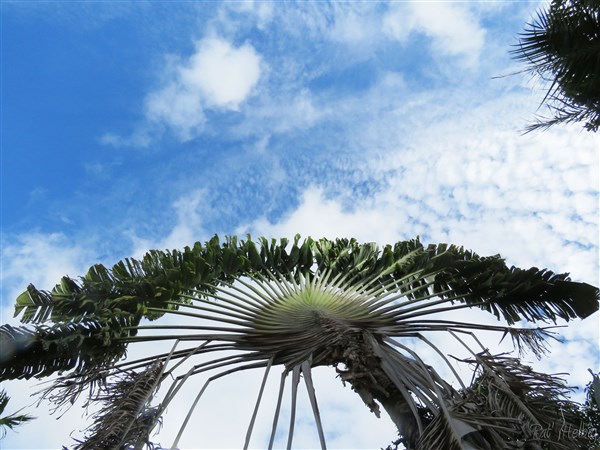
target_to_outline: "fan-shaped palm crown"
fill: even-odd
[[[230,237],[222,246],[216,238],[180,252],[150,251],[140,262],[129,258],[109,270],[97,264],[80,280],[65,278],[50,293],[31,287],[17,299],[17,313],[27,325],[17,328],[5,325],[0,328],[3,350],[0,372],[2,379],[40,377],[67,370],[44,395],[59,405],[69,402],[89,385],[95,398],[107,400],[85,438],[76,448],[141,448],[182,386],[197,375],[208,374],[172,447],[176,446],[195,406],[210,382],[232,372],[265,367],[265,380],[274,365],[284,366],[269,448],[273,445],[286,377],[292,375],[292,413],[287,448],[292,446],[296,390],[302,377],[307,387],[323,449],[325,442],[310,369],[322,365],[335,366],[340,377],[351,386],[377,416],[382,405],[397,426],[404,446],[411,449],[519,448],[517,443],[539,443],[534,430],[556,422],[558,411],[530,407],[541,399],[557,402],[566,389],[559,380],[522,368],[516,359],[492,355],[478,343],[474,332],[483,329],[510,334],[516,344],[542,353],[548,329],[511,327],[519,320],[530,321],[583,318],[598,310],[598,288],[544,270],[508,268],[499,256],[481,257],[460,247],[444,245],[424,247],[418,240],[399,242],[380,251],[375,245],[348,240],[260,241],[260,245]],[[435,350],[446,363],[448,374],[455,370],[443,353],[427,337],[428,332],[446,332],[471,351],[469,362],[478,364],[478,382],[467,387],[457,374],[455,384],[446,381],[408,344],[416,339]],[[493,326],[445,320],[438,314],[463,308],[478,308],[489,311],[510,324]],[[174,341],[171,351],[142,359],[121,361],[129,344],[159,340]],[[246,438],[247,447],[265,384],[264,380]],[[181,320],[151,324],[165,314]],[[170,387],[159,396],[159,386],[170,379]],[[564,448],[559,438],[546,448]],[[219,354],[206,360],[195,358]]]

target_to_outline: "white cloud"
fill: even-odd
[[[172,129],[181,140],[188,141],[201,133],[206,123],[205,110],[210,109],[221,111],[239,111],[242,104],[251,95],[261,76],[261,58],[249,42],[235,48],[230,42],[218,37],[207,37],[197,43],[195,53],[185,60],[171,62],[168,66],[165,83],[161,88],[149,94],[146,99],[145,116],[149,122],[147,130],[136,134],[124,142],[134,145],[148,142],[141,138],[147,138],[152,128],[163,124]],[[107,135],[104,140],[109,143],[115,143],[114,135]]]
[[[99,140],[101,144],[108,145],[115,147],[135,147],[144,148],[149,146],[152,141],[150,130],[141,127],[129,136],[123,136],[110,132],[101,136]]]
[[[408,46],[421,34],[429,37],[436,59],[445,65],[448,59],[436,58],[440,55],[452,57],[465,67],[475,67],[486,37],[478,21],[483,12],[468,5],[449,2],[433,3],[393,3],[387,11],[368,4],[307,4],[297,8],[288,8],[261,2],[229,3],[219,10],[205,38],[197,43],[194,54],[188,57],[176,57],[166,64],[163,83],[146,97],[144,114],[147,122],[129,137],[121,137],[109,132],[103,138],[103,142],[113,145],[147,146],[168,127],[181,141],[189,141],[204,132],[210,124],[207,120],[209,109],[221,112],[239,111],[239,121],[234,121],[227,131],[232,135],[246,135],[256,130],[281,133],[291,130],[306,129],[340,116],[339,109],[351,107],[350,116],[361,110],[360,103],[374,92],[360,92],[353,98],[328,94],[324,97],[314,93],[309,83],[320,84],[319,77],[325,69],[323,63],[318,63],[313,51],[298,58],[291,58],[273,45],[265,46],[263,58],[248,41],[237,48],[232,38],[241,34],[243,18],[249,16],[279,39],[286,42],[292,39],[317,40],[332,64],[341,70],[372,59],[374,55],[384,54],[392,48],[389,38],[402,41]],[[388,92],[383,93],[396,103],[406,100]],[[252,108],[243,108],[244,103],[256,93]],[[261,89],[256,88],[262,80]],[[337,90],[330,87],[332,94]],[[412,49],[406,56],[411,57]]]
[[[238,110],[240,105],[248,96],[260,78],[260,57],[249,43],[236,48],[228,42],[219,38],[206,38],[198,43],[196,52],[189,60],[187,64],[179,69],[179,77],[181,84],[192,92],[197,92],[213,106],[227,109]]]
[[[150,122],[157,123],[164,123],[171,127],[183,141],[189,140],[200,132],[205,122],[205,117],[202,105],[202,97],[198,91],[192,90],[184,84],[177,83],[173,83],[156,92],[151,93],[146,100],[146,115]]]
[[[274,18],[275,14],[274,7],[275,4],[271,2],[248,0],[249,1],[237,2],[228,2],[224,4],[224,8],[228,8],[233,12],[245,14],[244,18],[246,21],[249,16],[255,19],[257,28],[264,31]],[[235,20],[231,16],[226,16],[221,19],[226,25]],[[236,25],[234,21],[234,26]]]
[[[240,233],[249,231],[254,235],[291,236],[298,232],[316,237],[354,236],[364,241],[374,241],[383,244],[420,235],[432,241],[446,241],[467,246],[481,254],[503,253],[512,264],[545,267],[558,271],[570,271],[574,277],[596,283],[598,270],[598,177],[595,163],[585,167],[575,163],[558,172],[554,164],[562,158],[563,147],[547,148],[545,153],[528,152],[528,148],[543,145],[547,138],[539,135],[532,144],[529,138],[486,130],[490,142],[464,143],[459,135],[445,135],[443,144],[439,143],[439,130],[430,130],[431,141],[416,146],[424,150],[398,150],[371,167],[373,174],[385,169],[393,173],[386,181],[388,186],[365,200],[352,199],[352,193],[343,191],[336,197],[327,196],[317,183],[305,191],[299,206],[278,222],[272,223],[262,217],[237,229]],[[569,140],[579,152],[569,159],[593,157],[596,149],[587,136],[572,132]]]
[[[261,217],[250,226],[242,226],[236,231],[240,235],[250,231],[255,236],[263,235],[276,237],[293,236],[299,232],[304,236],[325,237],[333,239],[337,237],[355,237],[362,241],[395,242],[398,238],[398,226],[402,224],[402,219],[392,221],[388,220],[388,216],[392,211],[386,211],[384,205],[347,211],[338,201],[325,199],[323,189],[311,187],[304,192],[299,207],[280,222],[273,224]]]
[[[413,33],[422,33],[431,38],[433,49],[443,55],[460,56],[465,64],[472,67],[476,65],[485,40],[485,30],[479,25],[477,17],[463,3],[443,2],[423,2],[394,3],[383,19],[383,32],[391,38],[406,44]]]
[[[383,32],[390,37],[404,43],[406,42],[410,35],[417,25],[414,15],[406,8],[400,6],[396,6],[389,11],[383,18]]]
[[[340,10],[335,16],[335,20],[330,32],[330,37],[334,40],[351,44],[363,43],[374,38],[374,28],[375,24],[371,21],[369,16],[368,11],[359,11],[348,10],[341,12]]]
[[[202,218],[201,214],[208,214],[210,211],[210,207],[204,203],[207,193],[203,188],[192,192],[180,198],[172,205],[175,212],[175,220],[171,225],[172,227],[168,235],[158,239],[149,239],[138,237],[134,229],[128,233],[133,246],[132,255],[134,257],[140,258],[150,249],[180,249],[187,245],[191,245],[197,241],[201,241],[208,235],[203,227]]]
[[[248,115],[245,121],[235,128],[235,132],[244,135],[262,135],[259,133],[278,134],[308,129],[330,115],[331,111],[328,107],[318,104],[317,100],[308,89],[300,89],[295,92],[290,92],[288,97],[279,101],[274,98],[263,99]]]
[[[76,277],[84,272],[90,264],[94,263],[94,249],[89,242],[81,243],[74,242],[62,233],[32,233],[15,236],[3,236],[2,257],[2,300],[3,312],[2,323],[8,322],[11,316],[12,306],[18,295],[25,290],[28,284],[32,283],[39,289],[47,290],[53,288],[60,280],[65,275]]]

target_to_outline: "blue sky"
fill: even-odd
[[[522,130],[533,118],[544,93],[539,82],[525,75],[509,75],[520,70],[508,53],[521,30],[542,3],[536,2],[162,2],[2,2],[2,322],[10,321],[13,298],[30,282],[48,289],[64,274],[79,275],[94,262],[112,263],[152,248],[177,248],[210,238],[214,233],[273,236],[354,237],[383,244],[420,235],[425,242],[454,242],[483,254],[502,253],[510,264],[571,272],[573,278],[598,285],[598,138],[572,125],[523,136]],[[598,368],[598,314],[565,332],[571,345],[557,346],[543,370],[572,372],[573,384],[587,383],[587,367]],[[340,437],[338,446],[383,446],[394,434],[378,434]],[[5,440],[10,449],[46,445],[26,430]]]

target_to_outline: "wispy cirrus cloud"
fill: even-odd
[[[241,4],[223,4],[208,22],[208,32],[196,44],[192,55],[171,54],[166,60],[165,68],[156,75],[162,81],[146,95],[142,110],[143,122],[127,137],[107,132],[102,141],[107,144],[145,147],[149,145],[166,131],[173,134],[181,141],[190,141],[225,124],[232,135],[249,130],[261,130],[268,126],[274,132],[285,132],[291,129],[307,129],[337,120],[340,108],[357,102],[371,94],[377,81],[390,73],[402,79],[409,72],[421,72],[425,61],[439,61],[438,74],[428,69],[431,82],[444,84],[460,70],[463,77],[481,62],[481,52],[486,44],[486,29],[481,24],[482,19],[494,13],[490,10],[448,2],[435,3],[349,4],[306,4],[290,7],[285,5],[245,2]],[[244,37],[250,31],[259,35],[269,32],[273,39],[253,42]],[[283,52],[281,44],[291,45],[291,53]],[[398,103],[398,95],[391,95],[389,100]],[[419,46],[419,58],[415,58],[415,45]],[[358,80],[371,80],[361,84]]]
[[[469,111],[461,109],[459,113],[440,116],[424,130],[412,132],[403,125],[397,134],[386,133],[394,116],[375,121],[352,133],[356,147],[379,148],[361,159],[355,155],[354,167],[346,166],[347,178],[334,169],[329,176],[324,172],[301,189],[301,202],[276,220],[260,217],[238,228],[239,232],[249,231],[253,234],[292,235],[296,232],[318,236],[352,236],[382,244],[421,235],[426,241],[460,243],[482,254],[502,253],[514,264],[526,266],[535,265],[559,271],[570,271],[575,278],[598,284],[598,201],[599,197],[598,146],[594,137],[574,129],[564,129],[524,136],[517,133],[510,121],[494,121],[492,117],[519,118],[519,111],[528,104],[527,98],[513,95],[483,103]],[[426,119],[427,112],[423,111],[410,118],[416,122]],[[355,190],[362,185],[366,193]]]
[[[409,2],[407,3],[393,3],[383,18],[383,30],[386,35],[405,44],[414,33],[421,33],[431,39],[431,46],[434,51],[444,56],[459,56],[462,63],[472,68],[476,66],[485,42],[485,29],[479,24],[479,20],[474,11],[469,9],[468,4],[451,2],[438,2],[434,3],[422,2]]]
[[[202,215],[209,215],[211,207],[207,203],[208,192],[204,189],[198,189],[187,194],[176,200],[172,206],[174,219],[171,227],[167,235],[158,238],[154,236],[148,238],[140,237],[135,229],[129,230],[126,234],[131,241],[132,247],[131,253],[133,257],[141,258],[148,249],[171,249],[182,248],[187,245],[190,245],[197,241],[202,241],[212,236],[216,232],[208,233],[205,229],[202,219]]]
[[[64,275],[77,276],[93,261],[95,251],[84,244],[74,242],[62,233],[52,233],[32,232],[2,237],[2,306],[12,307],[12,303],[19,293],[24,291],[29,283],[32,283],[41,289],[48,289],[53,287]],[[10,318],[5,316],[2,320],[7,320]]]

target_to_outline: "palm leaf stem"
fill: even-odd
[[[422,380],[421,383],[428,381],[430,386],[442,385],[447,393],[452,393],[453,391],[451,385],[444,380],[435,372],[431,366],[427,366],[417,353],[408,347],[390,338],[384,337],[384,341],[405,351],[413,357],[414,361],[416,361],[420,369],[420,373],[424,374],[427,380]],[[432,398],[441,401],[442,398],[436,388],[436,395]],[[435,375],[436,381],[433,380],[433,375]]]
[[[450,330],[448,331],[454,338],[458,340],[461,345],[466,348],[469,353],[474,354],[472,350],[463,340],[458,337],[457,333],[468,334],[479,346],[483,352],[487,352],[488,349],[483,344],[477,337],[473,332],[458,329],[456,330]]]
[[[250,277],[255,283],[258,286],[264,291],[264,295],[261,291],[259,295],[263,298],[273,299],[285,297],[293,294],[299,287],[295,280],[291,280],[293,288],[289,286],[289,283],[279,281],[278,277],[274,277],[272,276],[268,278],[260,275],[256,277],[252,276]],[[274,283],[280,291],[277,291],[273,285]]]
[[[259,293],[258,296],[248,291],[248,287],[246,290],[240,288],[234,284],[230,283],[223,283],[223,287],[219,286],[214,288],[216,292],[226,292],[229,297],[240,301],[243,303],[241,304],[230,299],[220,297],[213,293],[202,293],[202,295],[220,300],[226,301],[237,306],[241,307],[244,303],[250,311],[256,311],[260,310],[268,305],[268,301],[265,303],[264,296]],[[249,283],[244,283],[241,279],[236,280],[245,287]]]
[[[505,326],[496,326],[437,320],[423,321],[425,327],[421,327],[414,325],[409,326],[411,331],[446,331],[450,330],[457,331],[470,329],[484,331],[502,332],[503,335],[499,342],[502,342],[508,333],[513,341],[513,348],[523,354],[523,346],[525,346],[539,358],[548,350],[545,343],[548,338],[558,340],[559,338],[553,333],[546,330],[560,328],[559,326],[529,328],[525,328]],[[425,325],[428,323],[432,324],[429,326]]]
[[[322,425],[313,383],[312,379],[311,370],[311,365],[310,361],[306,361],[302,363],[301,368],[308,394],[316,424],[320,442],[321,448],[322,450],[326,450],[326,443]]]
[[[404,285],[397,285],[397,282],[390,282],[389,285],[399,288],[397,291],[387,290],[387,293],[380,293],[381,290],[374,292],[365,291],[365,295],[372,296],[372,300],[365,302],[366,305],[379,304],[380,299],[385,299],[382,304],[389,303],[403,297],[409,299],[397,304],[402,307],[423,301],[433,297],[443,295],[453,291],[449,289],[442,291],[430,292],[428,288],[436,283],[434,281],[430,281],[428,282],[424,282],[415,288],[409,289],[403,289]],[[411,295],[422,291],[426,291],[427,295],[413,298],[410,298]],[[414,284],[414,280],[410,280],[405,286],[409,286]]]
[[[418,270],[398,279],[394,278],[387,282],[379,285],[376,285],[371,288],[365,288],[365,292],[370,296],[377,297],[386,292],[396,292],[401,291],[403,296],[408,296],[420,290],[427,288],[435,283],[435,281],[425,281],[417,287],[406,289],[408,287],[414,284],[416,279],[425,280],[426,277],[433,277],[441,272],[440,270],[424,273],[424,270]],[[363,284],[368,286],[384,276],[384,274],[379,275],[374,275],[372,280]]]
[[[235,372],[256,368],[264,367],[266,363],[254,363],[241,366],[224,371],[212,376],[207,380],[198,394],[188,412],[171,448],[177,448],[177,445],[197,404],[207,387],[209,383],[217,379]],[[168,402],[175,396],[172,395]],[[193,371],[190,375],[194,375]]]
[[[454,367],[446,357],[436,345],[435,345],[428,339],[424,336],[422,334],[418,333],[416,337],[427,344],[431,348],[438,354],[446,364],[452,372],[454,376],[460,385],[462,389],[466,389],[466,387],[458,373]]]
[[[192,317],[199,319],[204,319],[228,323],[241,326],[247,326],[251,324],[248,322],[244,322],[228,319],[220,318],[216,318],[213,316],[206,315],[174,310],[168,310],[161,308],[151,307],[146,308],[149,312],[166,313],[183,316]]]
[[[365,277],[360,271],[355,273],[355,274],[349,281],[349,283],[354,283],[354,280],[359,277],[364,277],[360,282],[366,286],[367,286],[377,283],[378,281],[395,272],[397,272],[398,269],[399,259],[385,268],[383,268],[380,273],[376,271]],[[381,287],[387,289],[392,286],[398,287],[414,281],[416,278],[420,278],[426,271],[428,275],[434,275],[440,272],[440,270],[432,270],[430,267],[428,272],[426,269],[420,269],[414,270],[402,276],[392,278],[389,282],[380,284]],[[424,254],[419,251],[411,251],[410,255],[415,256],[424,256]],[[407,258],[409,255],[404,255],[403,259]]]
[[[421,310],[411,314],[400,313],[394,316],[401,320],[404,320],[408,318],[418,317],[424,315],[432,314],[449,311],[454,311],[460,309],[470,308],[474,307],[489,304],[486,302],[476,302],[478,303],[462,304],[454,305],[450,307],[433,309]],[[446,303],[450,300],[446,299],[444,300],[437,301],[425,306],[426,308],[440,304]],[[454,299],[458,298],[465,297],[463,296],[458,296]]]
[[[245,362],[253,358],[248,358],[248,355],[231,355],[212,360],[207,362],[198,364],[193,366],[189,371],[189,375],[196,375],[200,373],[216,369],[222,367],[236,364]],[[177,381],[185,377],[187,380],[188,374],[184,375],[181,375],[176,378]]]
[[[168,389],[163,398],[163,402],[160,404],[163,411],[170,402],[176,395],[187,380],[193,373],[193,370],[198,366],[191,367],[186,373],[175,378]],[[195,351],[189,353],[181,362],[183,362],[189,358]],[[168,374],[172,374],[175,369],[175,366],[169,370]]]
[[[229,331],[237,333],[241,332],[241,328],[223,327],[219,327],[199,325],[174,325],[140,325],[129,327],[123,327],[124,330],[151,330],[170,329],[193,330],[220,331]],[[135,338],[139,336],[129,336]],[[225,334],[220,336],[226,336]]]
[[[238,287],[233,284],[226,284],[229,288],[235,291],[239,292],[243,294],[248,298],[253,300],[264,307],[266,307],[269,305],[271,297],[267,295],[264,291],[259,290],[254,284],[248,283],[241,278],[236,281],[256,295],[253,295],[249,292],[242,289]]]
[[[289,373],[287,368],[282,372],[278,394],[278,398],[275,411],[273,420],[271,433],[268,448],[268,450],[272,450],[276,433],[277,426],[284,392],[285,385],[287,378],[288,373]]]
[[[430,385],[434,390],[437,401],[438,410],[436,412],[436,416],[441,413],[449,426],[454,443],[454,445],[449,446],[447,442],[443,445],[436,443],[429,448],[452,448],[463,449],[462,442],[462,436],[457,432],[451,415],[446,405],[446,401],[448,394],[452,394],[454,390],[445,388],[444,393],[439,389],[438,383],[432,379],[432,374],[420,357],[416,353],[404,346],[398,343],[395,344],[401,348],[410,353],[424,370],[423,371],[427,377]],[[444,439],[448,439],[448,434],[444,433]]]
[[[370,287],[368,286],[378,280],[383,275],[376,275],[372,281],[368,282],[360,282],[354,285],[349,282],[338,287],[343,290],[349,286],[353,286],[354,291],[358,292],[362,295],[372,297],[372,300],[365,302],[366,306],[377,302],[379,298],[388,298],[391,293],[399,293],[396,298],[409,296],[418,291],[425,289],[434,284],[434,282],[423,282],[413,289],[409,287],[415,284],[415,279],[419,279],[422,271],[418,271],[399,279],[392,279],[387,282]],[[411,279],[406,279],[410,276]]]
[[[162,360],[168,357],[169,353],[163,353],[155,356],[151,356],[123,362],[114,366],[115,369],[118,369],[128,367],[132,369],[131,365],[158,360]],[[182,358],[184,358],[192,352],[196,350],[201,349],[207,346],[210,342],[208,340],[198,346],[190,348],[184,349],[179,350],[173,353],[171,360]],[[174,369],[172,367],[171,371]]]
[[[406,386],[410,391],[414,393],[423,404],[431,411],[435,414],[439,408],[435,404],[437,397],[429,386],[428,371],[426,367],[416,360],[408,360],[399,353],[385,346],[381,346],[382,352],[388,356],[387,361],[387,365],[389,372],[386,371],[389,377],[395,366],[397,373],[403,368],[403,373],[394,375],[394,377]],[[419,370],[415,370],[415,364]],[[391,362],[396,360],[396,363]]]
[[[197,404],[208,385],[212,380],[210,377],[205,383],[197,395],[194,401],[189,409],[187,414],[171,447],[171,449],[177,449],[178,442],[182,436],[185,429]]]
[[[170,368],[169,373],[173,373],[176,369],[194,355],[200,353],[205,353],[201,351],[208,345],[210,341],[205,341],[205,342],[194,348],[190,349],[185,349],[184,351],[186,352],[189,350],[189,352],[175,364]],[[169,360],[172,359],[170,355]]]
[[[419,436],[423,431],[423,426],[421,418],[415,406],[414,400],[408,391],[404,382],[401,378],[401,372],[394,369],[394,364],[389,355],[381,349],[375,339],[370,338],[371,345],[375,353],[381,360],[381,368],[391,381],[404,399],[404,404],[408,405],[414,419],[414,424],[417,427]],[[383,398],[378,398],[401,433],[410,435],[416,432],[409,428],[414,425],[407,420],[406,415],[398,414],[393,410],[400,402],[389,403]]]
[[[506,326],[499,326],[466,322],[461,322],[436,319],[424,319],[417,321],[402,322],[416,327],[421,325],[426,326],[430,324],[437,329],[440,326],[444,327],[447,326],[454,328],[461,328],[476,329],[484,331],[488,331],[503,332],[507,330],[523,331],[524,332],[535,330],[547,334],[548,337],[553,337],[552,333],[544,331],[546,330],[558,328],[563,328],[563,326],[553,326],[530,328]]]
[[[241,314],[245,313],[249,315],[256,314],[260,309],[252,305],[248,302],[242,303],[234,301],[230,298],[221,296],[214,293],[210,293],[196,290],[194,295],[180,294],[180,297],[193,301],[205,303],[209,303],[214,306],[218,306],[222,308],[228,308]],[[209,302],[200,297],[205,296],[213,299],[234,306],[228,306],[214,302]]]
[[[172,335],[144,336],[135,336],[119,339],[119,342],[128,344],[131,343],[151,342],[155,341],[170,340],[192,341],[215,340],[219,340],[235,342],[237,340],[233,334],[227,335],[205,334],[176,334]]]
[[[372,304],[370,310],[374,312],[385,313],[396,310],[408,311],[415,310],[428,306],[426,305],[415,306],[411,308],[405,308],[406,306],[426,301],[432,298],[441,296],[453,292],[449,289],[447,290],[433,293],[403,302],[394,304],[382,309],[382,306],[386,305],[406,296],[404,293],[392,296],[386,297],[383,299],[376,299],[377,303],[371,302]],[[457,297],[453,299],[459,299],[465,297],[465,294]],[[451,300],[451,298],[442,298],[444,301]]]
[[[172,383],[170,388],[165,395],[163,401],[159,406],[153,422],[150,429],[154,429],[158,420],[166,409],[168,405],[175,395],[171,390],[176,383]],[[207,345],[210,341],[207,341],[195,348],[182,350],[187,353],[181,360],[172,367],[170,369],[168,373],[172,373],[182,364],[192,356]],[[167,358],[162,363],[162,367],[161,380],[168,362],[172,359],[175,354],[174,349],[179,342],[177,340]],[[170,394],[174,394],[171,397]]]
[[[172,301],[166,301],[165,304],[175,306],[179,308],[187,308],[195,310],[210,312],[217,314],[221,316],[230,317],[235,317],[244,320],[252,319],[253,315],[248,313],[239,314],[232,309],[224,305],[214,304],[216,303],[211,303],[212,306],[218,306],[229,311],[223,311],[215,308],[211,308],[203,306],[199,306],[187,303]],[[213,317],[212,320],[222,321],[221,317]],[[169,312],[172,310],[168,310]]]
[[[119,370],[123,370],[127,367],[127,370],[132,370],[147,366],[148,364],[156,359],[160,360],[164,358],[166,354],[161,354],[157,358],[149,357],[137,359],[133,361],[126,361],[115,367]],[[202,349],[202,351],[198,351],[198,355],[199,354],[207,353],[213,351],[230,351],[235,349],[228,344],[224,344],[222,345],[217,345]],[[173,360],[178,359],[184,359],[188,358],[188,350],[184,350],[176,353],[172,358]],[[197,349],[195,348],[190,350]],[[181,339],[178,340],[182,341]]]
[[[271,357],[267,365],[259,391],[258,397],[255,406],[246,435],[245,441],[243,449],[247,450],[250,440],[255,421],[260,404],[269,372],[273,362],[274,357]]]
[[[478,324],[461,322],[447,321],[442,321],[430,320],[432,321],[407,322],[403,322],[401,327],[396,332],[392,330],[391,335],[398,337],[414,336],[414,333],[423,332],[443,332],[449,330],[459,331],[468,329],[483,331],[500,332],[504,333],[501,341],[507,334],[516,335],[523,335],[535,333],[540,342],[547,338],[558,339],[554,334],[544,330],[559,327],[529,328],[525,328],[505,326],[482,325]]]
[[[466,294],[457,295],[450,297],[440,297],[436,294],[432,294],[419,299],[419,301],[423,300],[429,300],[433,298],[438,297],[438,299],[421,305],[415,305],[408,308],[404,308],[402,304],[398,304],[396,308],[397,312],[392,317],[405,317],[403,316],[412,317],[408,313],[415,311],[421,311],[424,309],[441,304],[448,303],[452,303],[455,301],[463,299],[469,296]],[[458,306],[466,305],[470,307],[478,305],[478,304],[468,304],[462,303]],[[483,304],[486,302],[480,302],[479,304]]]
[[[290,422],[288,435],[288,439],[286,447],[287,450],[291,450],[292,443],[294,431],[296,410],[297,398],[297,391],[300,378],[300,365],[297,365],[292,368],[291,401]]]

